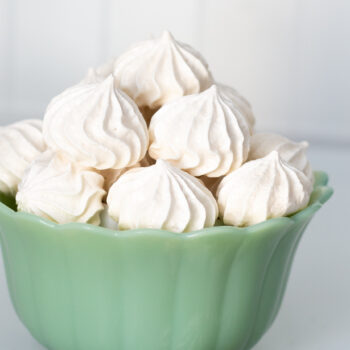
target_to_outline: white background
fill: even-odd
[[[6,124],[19,119],[34,117],[42,118],[47,104],[53,96],[81,79],[89,66],[94,66],[122,52],[133,42],[159,35],[163,29],[169,29],[179,40],[189,43],[202,52],[209,64],[215,78],[237,88],[253,105],[259,130],[277,131],[298,140],[305,139],[311,142],[310,155],[313,167],[329,171],[336,193],[332,200],[314,220],[300,246],[285,299],[279,317],[270,331],[255,349],[260,350],[346,350],[350,348],[350,255],[349,251],[350,241],[347,218],[349,214],[350,142],[350,1],[346,0],[162,0],[58,0],[0,0],[0,124]],[[2,265],[0,263],[0,350],[35,350],[40,348],[19,323],[9,302]]]

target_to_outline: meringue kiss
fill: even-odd
[[[286,162],[303,172],[308,178],[313,179],[313,175],[311,167],[306,154],[306,151],[308,147],[308,143],[305,141],[298,143],[290,140],[282,136],[277,134],[267,133],[256,133],[251,138],[251,144],[249,153],[248,160],[253,160],[265,157],[267,155],[274,150],[278,152],[281,158]]]
[[[42,133],[42,121],[37,119],[29,119],[6,126],[0,128],[0,192],[8,194],[15,194],[17,190],[17,187],[26,169],[33,160],[39,155],[47,149]]]
[[[100,222],[100,213],[103,209],[102,198],[105,193],[103,189],[103,177],[95,172],[80,167],[58,154],[47,151],[38,157],[31,165],[28,169],[19,186],[16,198],[18,210],[28,212],[43,217],[60,224],[74,222],[88,223],[98,225]]]
[[[243,166],[224,177],[219,186],[217,192],[218,203],[221,217],[226,225],[245,226],[256,224],[271,218],[286,216],[296,212],[306,207],[309,201],[312,188],[312,183],[302,172],[284,162],[275,150],[265,157],[257,160],[247,162]]]
[[[125,173],[112,185],[107,198],[110,216],[119,222],[119,229],[151,228],[169,230],[175,232],[186,232],[198,230],[207,227],[213,226],[218,215],[217,203],[209,190],[203,185],[201,181],[162,160],[158,160],[156,164],[148,167],[132,169]]]
[[[114,63],[114,75],[116,80],[117,86],[129,95],[136,102],[139,107],[147,107],[154,109],[159,107],[165,103],[185,95],[197,93],[206,89],[212,84],[212,78],[207,64],[201,55],[190,46],[175,40],[173,36],[167,31],[164,31],[161,37],[141,42],[137,44],[120,56]]]
[[[209,177],[220,177],[239,167],[248,157],[250,133],[246,119],[235,107],[232,102],[223,96],[216,85],[212,85],[210,88],[201,93],[183,97],[171,103],[166,104],[153,116],[150,126],[150,144],[149,155],[155,159],[164,159],[195,176],[207,175]]]
[[[107,169],[121,169],[133,165],[143,158],[147,150],[148,144],[148,134],[146,124],[135,103],[125,94],[114,87],[114,80],[112,76],[108,76],[104,81],[100,82],[81,83],[66,90],[52,100],[47,109],[44,120],[43,130],[45,139],[49,147],[55,151],[62,151],[72,160],[86,167],[92,167],[100,170]]]

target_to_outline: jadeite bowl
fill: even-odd
[[[280,307],[294,254],[302,234],[313,215],[332,194],[332,190],[327,186],[327,174],[318,171],[315,175],[315,186],[309,206],[291,217],[277,218],[246,228],[220,226],[185,234],[177,234],[161,230],[143,229],[127,231],[116,231],[85,224],[72,224],[58,225],[33,215],[17,212],[9,207],[14,206],[13,200],[3,197],[0,206],[0,229],[1,244],[11,298],[18,316],[31,333],[42,345],[52,350],[211,350],[215,349],[236,350],[250,349],[271,325]]]

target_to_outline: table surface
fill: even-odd
[[[331,186],[336,190],[332,198],[310,224],[301,242],[296,255],[285,297],[276,321],[254,350],[345,350],[350,348],[350,234],[346,219],[349,212],[350,187],[348,183],[350,179],[350,147],[323,146],[312,147],[309,154],[314,169],[321,169],[329,173]],[[4,271],[3,262],[0,258],[0,350],[42,350],[45,349],[35,341],[17,318],[9,298]]]

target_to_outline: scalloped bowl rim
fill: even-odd
[[[207,236],[220,233],[241,234],[252,234],[264,230],[269,227],[278,226],[291,225],[300,220],[311,216],[333,195],[333,189],[328,186],[328,176],[325,172],[319,171],[314,171],[315,182],[309,205],[300,211],[287,217],[283,217],[273,218],[257,224],[245,227],[240,227],[224,225],[205,228],[196,231],[181,233],[177,233],[165,230],[148,228],[127,230],[114,230],[107,228],[84,223],[76,223],[58,224],[49,220],[36,215],[23,212],[18,212],[10,208],[0,201],[0,214],[4,214],[12,217],[18,220],[25,220],[52,228],[58,231],[65,231],[78,230],[100,235],[115,237],[126,237],[143,235],[147,235],[169,237],[180,239],[184,239]]]

